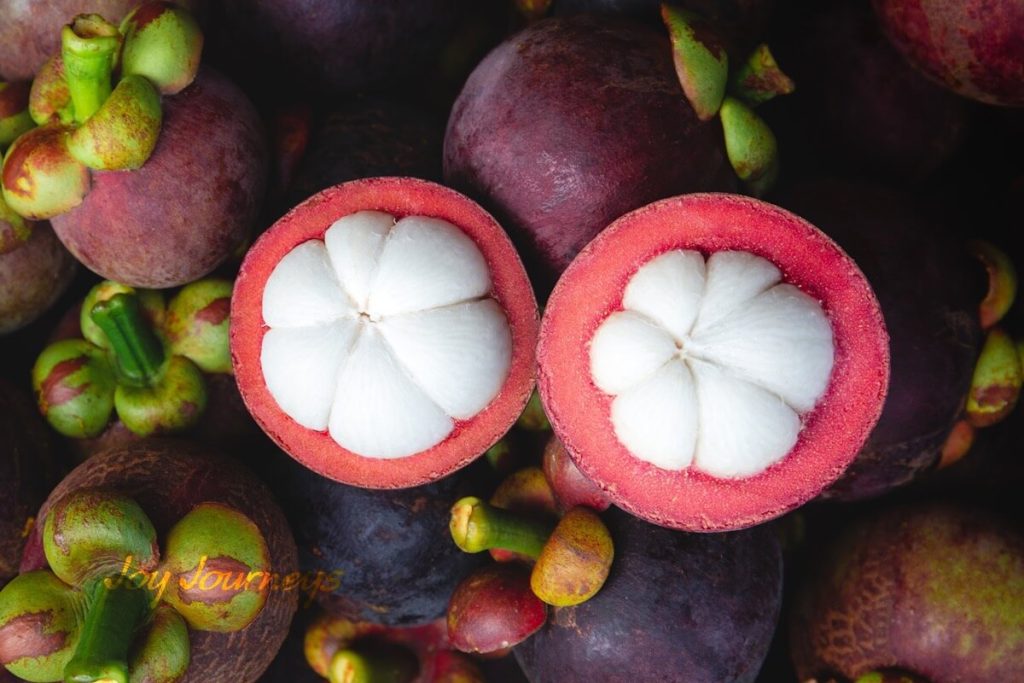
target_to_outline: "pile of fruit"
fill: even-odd
[[[1024,174],[1024,0],[0,0],[0,683],[295,683],[1006,683],[1024,680],[1024,408],[1024,304],[1017,298]]]

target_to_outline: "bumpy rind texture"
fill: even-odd
[[[683,94],[674,69],[668,38],[660,31],[614,17],[584,15],[541,21],[499,45],[472,73],[452,110],[445,137],[444,170],[446,182],[484,204],[510,232],[541,295],[550,290],[559,274],[595,235],[622,214],[663,197],[702,190],[730,189],[736,181],[722,151],[720,126],[700,123]]]
[[[162,540],[171,526],[201,502],[220,502],[245,514],[257,525],[267,542],[271,570],[284,577],[297,570],[296,548],[284,516],[265,486],[243,467],[199,445],[173,440],[148,440],[113,449],[92,457],[69,474],[54,490],[41,508],[38,518],[43,520],[52,504],[74,491],[89,487],[114,487],[133,497],[148,515]],[[271,590],[264,608],[249,626],[235,633],[190,632],[191,663],[182,683],[204,683],[210,681],[235,681],[249,683],[257,680],[273,659],[286,635],[298,602],[298,590]],[[21,570],[25,572],[45,567],[46,563],[40,551],[39,526],[27,544]]]
[[[230,256],[250,233],[263,199],[268,170],[268,151],[259,115],[240,89],[221,75],[204,66],[191,86],[164,101],[163,127],[155,151],[143,167],[131,172],[94,172],[91,190],[80,206],[51,220],[59,238],[84,265],[106,278],[137,287],[166,288],[185,284],[208,274]]]
[[[554,609],[547,625],[514,651],[531,683],[652,681],[737,683],[754,681],[768,651],[782,602],[782,562],[780,546],[770,527],[764,526],[739,532],[712,535],[690,534],[653,526],[617,511],[609,514],[609,524],[615,544],[616,557],[606,584],[596,596],[580,606]]]
[[[976,308],[982,296],[983,271],[961,245],[943,233],[941,223],[926,214],[908,196],[881,187],[835,181],[820,181],[799,186],[781,200],[783,205],[813,222],[840,244],[862,268],[879,300],[890,336],[891,374],[889,392],[878,423],[847,472],[825,494],[826,498],[853,500],[876,496],[909,482],[937,463],[945,439],[960,411],[970,383],[981,340]]]
[[[957,681],[994,682],[1024,680],[1024,616],[1024,537],[1004,521],[976,510],[931,503],[919,506],[891,509],[858,523],[839,538],[829,554],[815,566],[795,604],[790,623],[793,660],[801,681],[829,672],[853,679],[874,669],[893,666],[919,674],[932,683],[952,683]]]

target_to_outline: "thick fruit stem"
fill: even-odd
[[[417,677],[419,667],[415,655],[407,649],[400,646],[383,647],[368,649],[340,649],[332,658],[329,670],[329,679],[331,683],[409,683]]]
[[[466,497],[456,502],[451,511],[450,531],[457,546],[465,552],[474,553],[496,548],[521,554],[536,559],[541,553],[553,530],[553,525],[545,521],[532,519],[492,506],[475,497]]]
[[[125,382],[138,386],[152,386],[163,373],[166,357],[162,343],[150,327],[141,312],[135,295],[120,293],[95,305],[91,312],[92,319],[106,335],[117,361],[117,368]]]
[[[137,631],[147,620],[151,611],[150,594],[146,591],[130,585],[116,577],[97,581],[92,588],[86,615],[76,650],[65,669],[65,681],[69,683],[129,683],[128,654]]]
[[[73,105],[75,121],[80,124],[88,120],[106,101],[112,90],[111,76],[117,52],[120,46],[120,34],[115,26],[96,14],[78,16],[62,30],[62,58]]]

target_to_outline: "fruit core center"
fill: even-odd
[[[473,240],[451,223],[430,217],[410,216],[397,220],[386,212],[364,211],[340,218],[326,232],[323,239],[304,242],[285,255],[269,276],[263,295],[263,318],[267,329],[262,344],[261,363],[268,390],[283,411],[297,423],[314,431],[326,431],[340,447],[369,458],[396,458],[410,456],[439,444],[455,430],[458,421],[468,420],[485,408],[498,394],[508,375],[511,363],[511,333],[506,316],[491,294],[493,288],[487,263]]]
[[[721,478],[752,477],[785,457],[798,440],[804,416],[813,409],[828,387],[834,360],[832,328],[819,302],[783,280],[779,269],[764,258],[742,251],[715,252],[707,259],[697,251],[672,250],[644,264],[626,285],[621,309],[602,321],[590,343],[590,368],[593,381],[600,390],[611,396],[611,423],[617,438],[633,456],[666,470],[692,469]]]

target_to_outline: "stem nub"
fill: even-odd
[[[162,374],[165,366],[166,356],[163,345],[142,314],[136,295],[120,292],[109,299],[97,303],[91,310],[91,318],[107,337],[114,354],[119,375],[128,383],[140,386],[152,386]]]
[[[137,631],[147,620],[151,612],[150,593],[125,582],[119,576],[96,581],[90,591],[86,616],[75,652],[64,671],[64,680],[68,683],[129,683],[128,653]]]
[[[541,553],[554,528],[549,522],[533,519],[492,506],[476,497],[466,497],[456,502],[451,511],[450,530],[454,541],[464,552],[475,553],[490,549],[501,549],[521,554],[536,559]]]
[[[96,14],[83,14],[76,17],[62,29],[62,56],[65,74],[72,100],[75,121],[80,124],[88,120],[104,103],[112,91],[111,75],[121,41],[117,27]]]

